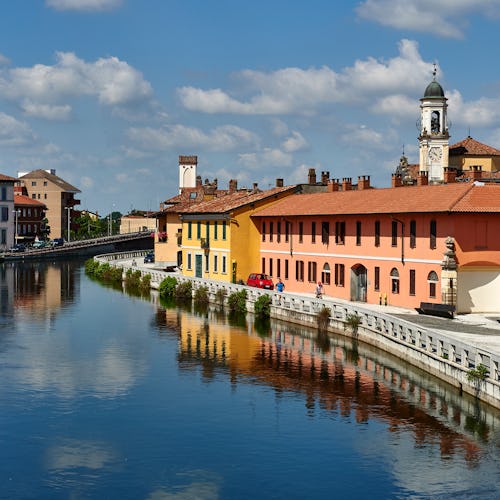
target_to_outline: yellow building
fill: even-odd
[[[500,150],[494,148],[478,141],[469,136],[467,138],[457,143],[450,146],[449,153],[449,166],[455,168],[459,171],[465,172],[478,169],[484,172],[496,172],[500,170]]]
[[[251,218],[254,212],[272,204],[296,192],[298,186],[282,186],[282,182],[279,178],[276,188],[260,191],[255,183],[253,189],[237,189],[236,181],[232,181],[228,192],[191,206],[179,211],[182,224],[182,271],[184,275],[230,282],[246,281],[249,274],[260,270],[260,232]]]

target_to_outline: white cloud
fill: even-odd
[[[108,11],[120,7],[122,4],[122,0],[46,0],[46,5],[60,11]]]
[[[147,127],[141,128],[135,127],[129,129],[127,134],[130,139],[134,141],[141,147],[147,149],[152,148],[158,150],[167,150],[173,148],[192,148],[203,149],[213,151],[229,151],[248,146],[253,145],[258,142],[256,135],[249,131],[233,125],[227,125],[216,127],[207,133],[198,128],[188,127],[181,125],[176,125],[158,129]]]
[[[344,103],[348,104],[362,103],[377,96],[383,96],[401,92],[402,88],[410,93],[419,90],[430,80],[432,66],[427,62],[423,61],[419,53],[417,42],[404,39],[398,45],[399,55],[386,61],[373,58],[355,61],[354,65],[338,73],[327,67],[303,69],[297,68],[286,68],[269,73],[251,70],[245,70],[236,75],[244,88],[255,94],[248,97],[246,101],[239,101],[220,89],[204,90],[192,87],[183,87],[177,90],[181,103],[189,110],[207,113],[230,113],[246,115],[268,114],[273,115],[295,114],[308,115],[314,114],[326,104]]]
[[[285,139],[282,144],[282,147],[285,152],[290,153],[307,149],[308,145],[307,141],[304,138],[299,132],[293,131],[290,136]]]
[[[60,105],[38,104],[26,99],[21,105],[25,115],[39,118],[43,118],[49,120],[65,120],[69,119],[72,110],[71,106],[67,105]]]
[[[35,136],[29,125],[16,119],[13,117],[2,112],[0,112],[0,145],[5,146],[21,146],[29,144],[35,140]]]
[[[391,117],[406,118],[411,117],[416,115],[418,109],[416,105],[415,99],[401,94],[387,96],[377,100],[375,104],[371,108],[371,112],[390,115]]]
[[[373,21],[382,25],[406,31],[411,30],[436,34],[442,37],[460,39],[464,37],[463,32],[467,25],[467,16],[473,14],[488,17],[499,17],[499,4],[490,0],[442,0],[438,2],[427,0],[366,0],[358,6],[356,10],[359,17]]]
[[[500,124],[500,118],[497,111],[500,105],[500,98],[490,98],[482,97],[475,101],[464,103],[461,95],[459,91],[455,90],[447,93],[449,108],[453,111],[450,114],[454,123],[459,123],[466,126],[485,127],[489,127]]]
[[[5,65],[6,65],[10,64],[10,60],[7,57],[0,53],[0,66]]]
[[[292,155],[278,149],[270,148],[265,148],[261,151],[252,153],[243,153],[239,154],[239,163],[244,165],[249,168],[258,168],[267,169],[271,167],[290,166],[293,159]]]
[[[92,63],[88,63],[69,52],[57,52],[56,57],[56,64],[52,66],[38,64],[29,68],[17,68],[0,71],[0,94],[7,98],[23,102],[28,99],[33,110],[37,106],[58,103],[70,97],[78,97],[87,96],[96,97],[102,105],[113,106],[132,104],[149,99],[153,93],[150,84],[143,78],[142,74],[127,63],[115,57],[101,58]],[[63,113],[65,108],[55,108],[59,113]],[[50,108],[46,107],[46,112],[49,116]]]
[[[380,151],[391,151],[399,136],[393,131],[387,131],[381,132],[364,125],[350,125],[341,137],[343,142],[357,148],[359,154],[361,149],[374,149]]]

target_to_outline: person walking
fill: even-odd
[[[284,283],[282,281],[280,277],[276,285],[276,290],[277,288],[278,292],[283,292],[283,291],[285,287]]]
[[[323,286],[321,282],[317,282],[319,283],[316,286],[316,298],[322,298],[323,290]]]

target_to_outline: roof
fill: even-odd
[[[17,181],[17,179],[0,173],[0,181],[15,182]]]
[[[44,178],[59,186],[63,192],[70,192],[77,193],[81,192],[79,189],[73,186],[56,175],[50,173],[42,169],[37,169],[26,174],[19,178],[22,179],[35,179]]]
[[[346,215],[416,213],[459,212],[500,212],[500,185],[492,184],[487,186],[480,183],[454,183],[439,185],[414,186],[353,191],[307,194],[298,194],[294,196],[292,201],[288,198],[256,212],[253,216],[261,217],[268,216],[298,216],[309,215],[313,216],[338,214]]]
[[[44,203],[37,200],[33,199],[28,196],[15,194],[14,197],[14,206],[24,206],[37,207],[46,208],[46,205]]]
[[[176,211],[180,213],[187,214],[212,213],[210,214],[221,213],[226,213],[253,203],[267,199],[283,193],[296,190],[296,185],[289,186],[277,187],[265,191],[253,190],[241,190],[231,193],[227,193],[212,199],[207,200],[199,203],[186,205],[183,209],[176,207]]]
[[[500,150],[497,149],[482,143],[469,136],[467,138],[450,146],[449,149],[449,154],[456,156],[460,155],[493,156],[500,155]]]
[[[439,83],[435,80],[433,80],[426,88],[424,94],[424,98],[444,98],[444,93],[443,89]]]

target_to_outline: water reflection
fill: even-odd
[[[182,370],[202,369],[202,377],[208,382],[223,374],[229,375],[233,382],[257,383],[273,388],[277,395],[298,394],[303,398],[306,411],[311,417],[318,413],[334,418],[351,419],[361,425],[374,421],[386,423],[395,438],[403,431],[412,433],[415,447],[438,446],[443,460],[459,454],[471,468],[481,459],[483,452],[482,444],[498,445],[499,414],[493,409],[467,396],[461,396],[456,389],[384,352],[342,336],[326,336],[313,330],[272,321],[267,336],[263,335],[262,326],[247,323],[244,328],[237,328],[231,318],[223,318],[214,311],[203,316],[181,312],[176,309],[159,309],[156,315],[157,324],[178,335],[179,345],[178,362]]]

